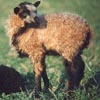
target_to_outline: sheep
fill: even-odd
[[[19,56],[23,57],[24,56],[28,56],[32,61],[34,65],[35,79],[35,95],[38,96],[42,89],[41,88],[41,77],[43,78],[44,84],[44,91],[47,91],[49,87],[49,80],[47,76],[46,69],[45,60],[45,56],[50,54],[55,55],[59,55],[63,57],[66,71],[68,75],[68,80],[66,83],[66,91],[69,91],[74,89],[79,86],[79,84],[84,74],[84,69],[85,65],[83,60],[82,59],[81,55],[84,49],[87,48],[90,43],[93,32],[90,26],[83,18],[78,15],[69,13],[62,13],[46,14],[40,15],[37,13],[37,9],[40,3],[40,1],[38,0],[33,3],[25,2],[20,3],[17,7],[14,8],[13,12],[9,18],[8,17],[7,29],[7,33],[10,38],[10,43],[15,49],[19,54]]]
[[[7,94],[13,93],[20,92],[23,90],[24,91],[26,91],[24,83],[24,80],[20,74],[20,72],[19,74],[16,70],[5,65],[0,65],[0,94],[4,93]]]

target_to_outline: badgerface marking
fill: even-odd
[[[18,7],[14,8],[14,12],[17,16],[18,14],[21,19],[22,19],[27,23],[35,22],[35,18],[37,18],[37,8],[40,3],[40,1],[37,1],[37,2],[33,4],[31,3],[26,2],[22,3],[20,3]]]

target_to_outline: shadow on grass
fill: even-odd
[[[27,73],[27,75],[19,75],[21,74],[14,69],[10,67],[4,65],[0,65],[0,94],[4,93],[7,94],[19,92],[25,91],[27,92],[28,90],[30,96],[34,88],[34,77],[33,73]],[[87,83],[83,86],[81,88],[82,92],[85,88],[86,91],[86,94],[89,94],[91,96],[95,94],[96,95],[100,93],[100,71],[99,71],[97,72],[96,72],[94,76],[89,79]],[[59,81],[58,87],[54,93],[51,89],[49,93],[48,91],[42,94],[42,93],[40,94],[41,98],[56,98],[56,97],[58,98],[61,93],[64,94],[65,90],[65,80],[66,75],[63,73],[61,76],[60,83]],[[92,92],[95,86],[96,88],[96,93],[93,94]],[[63,98],[63,95],[61,95],[61,98]]]
[[[100,71],[99,71],[95,72],[95,73],[88,81],[83,87],[85,88],[87,92],[91,94],[92,91],[93,93],[92,89],[96,88],[97,95],[99,92],[100,94]]]
[[[91,99],[97,96],[99,96],[100,98],[100,71],[99,71],[95,72],[95,74],[85,83],[83,83],[85,84],[79,87],[79,88],[74,91],[73,90],[71,97],[72,95],[71,99],[72,98],[71,100],[74,100],[72,99],[76,100],[78,99],[76,99],[78,95],[79,96],[78,94],[82,95],[82,94],[86,96],[86,98],[90,98],[88,99],[92,98]],[[66,75],[64,74],[61,75],[60,83],[59,83],[57,88],[55,92],[55,93],[58,97],[60,93],[64,93],[66,89],[65,83]],[[70,95],[67,93],[66,95],[65,93],[65,97],[68,96],[66,97],[70,98]],[[65,100],[67,100],[66,98]]]

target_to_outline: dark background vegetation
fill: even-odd
[[[39,13],[49,13],[60,12],[58,13],[65,12],[69,12],[78,14],[88,21],[87,22],[92,26],[92,27],[94,31],[94,35],[89,49],[85,50],[83,55],[82,56],[84,60],[86,65],[85,70],[85,74],[83,80],[81,81],[81,85],[83,86],[89,82],[90,78],[93,78],[92,82],[93,81],[95,80],[96,83],[99,83],[99,84],[93,85],[93,88],[88,91],[90,92],[87,92],[84,86],[82,90],[78,89],[74,91],[74,96],[75,100],[89,100],[87,99],[94,100],[100,100],[100,91],[99,87],[100,84],[100,78],[99,80],[100,74],[99,75],[100,69],[100,0],[42,0],[42,2],[38,10]],[[27,1],[34,2],[34,0],[0,0],[0,65],[2,64],[6,65],[11,66],[21,74],[24,78],[26,82],[28,82],[32,83],[34,79],[32,75],[33,69],[30,59],[26,59],[28,58],[22,59],[18,58],[18,57],[15,51],[13,51],[9,45],[9,39],[6,34],[5,28],[7,19],[10,14],[13,10],[14,7],[18,5],[21,1]],[[65,76],[63,71],[64,69],[61,59],[63,58],[59,57],[48,56],[46,57],[47,69],[48,75],[52,85],[53,85],[52,90],[50,90],[50,91],[53,96],[51,97],[47,94],[42,94],[41,92],[41,100],[62,100],[62,98],[63,98],[65,94],[67,98],[67,94],[63,92],[63,84],[61,83]],[[32,100],[30,99],[31,95],[31,91],[29,90],[26,91],[28,92],[24,92],[7,95],[4,94],[0,95],[0,100]],[[54,93],[58,87],[58,86],[62,88],[56,93]]]

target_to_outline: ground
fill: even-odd
[[[70,12],[78,14],[87,20],[87,21],[92,27],[94,31],[94,34],[92,42],[89,48],[85,50],[82,56],[84,60],[86,65],[85,70],[85,74],[83,79],[81,82],[81,86],[85,85],[89,87],[89,86],[85,84],[89,84],[87,83],[90,82],[89,85],[92,82],[88,80],[91,79],[91,78],[97,82],[100,82],[100,80],[100,79],[96,77],[100,77],[100,67],[100,10],[99,12],[100,6],[100,0],[42,0],[42,2],[39,8],[38,7],[39,13],[45,13],[64,12]],[[7,19],[14,7],[20,3],[22,1],[29,1],[33,2],[33,0],[0,0],[0,14],[1,12],[0,19],[0,64],[11,66],[16,70],[24,77],[25,81],[28,85],[27,85],[29,89],[28,88],[27,92],[15,93],[16,94],[5,95],[4,93],[0,95],[0,100],[30,100],[31,98],[31,94],[32,90],[31,90],[34,86],[34,78],[32,73],[33,71],[32,63],[31,63],[30,59],[25,58],[23,59],[18,58],[18,56],[15,51],[13,51],[9,45],[9,39],[6,34],[5,28]],[[64,88],[65,90],[64,84],[63,84],[65,76],[64,73],[64,68],[62,62],[62,58],[60,57],[47,56],[46,59],[47,66],[47,70],[50,81],[52,85],[52,91],[50,88],[50,93],[45,94],[41,93],[41,100],[51,100],[62,100],[63,97],[69,95],[66,93],[64,93]],[[87,99],[94,100],[99,100],[100,96],[100,89],[98,88],[100,84],[100,83],[99,84],[93,85],[93,88],[88,90],[83,87],[82,86],[82,90],[78,89],[75,90],[72,97],[76,100],[89,100]]]

